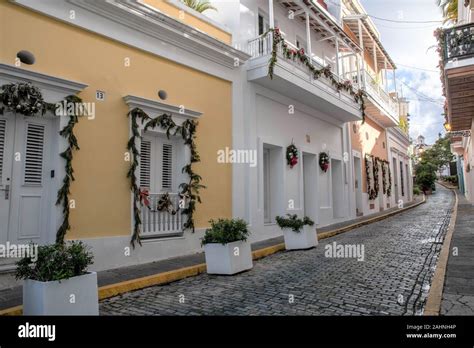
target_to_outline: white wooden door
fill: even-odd
[[[46,240],[48,231],[50,227],[50,218],[54,203],[51,199],[52,165],[52,119],[45,117],[27,117],[19,115],[7,114],[5,118],[6,122],[6,133],[2,164],[2,188],[9,191],[1,191],[0,198],[1,238],[7,240],[11,243],[23,244],[31,242],[40,243]]]
[[[4,244],[8,239],[9,222],[11,197],[12,177],[13,148],[15,129],[15,124],[13,115],[0,116],[0,243]]]

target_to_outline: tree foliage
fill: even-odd
[[[424,151],[421,157],[421,162],[427,162],[433,164],[436,168],[436,170],[440,170],[454,160],[454,156],[451,151],[450,144],[450,139],[447,137],[440,137],[435,143],[432,147]]]
[[[429,162],[421,162],[415,167],[416,173],[416,184],[421,188],[424,193],[429,190],[432,189],[436,180],[436,171],[437,167],[433,164]]]
[[[437,2],[438,6],[443,10],[444,23],[457,23],[458,17],[458,0],[437,0]]]
[[[201,13],[207,10],[212,10],[217,11],[217,9],[207,0],[182,0],[183,3],[187,6],[195,10],[196,11]]]

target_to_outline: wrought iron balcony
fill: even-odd
[[[450,61],[457,59],[464,59],[474,57],[474,23],[470,23],[468,24],[451,28],[445,30],[444,35],[444,54],[445,62]]]

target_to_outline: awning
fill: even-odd
[[[343,29],[320,4],[312,0],[279,0],[278,2],[285,7],[288,11],[290,10],[294,12],[296,17],[304,21],[306,20],[305,14],[306,10],[310,13],[309,20],[311,28],[318,33],[321,37],[325,39],[334,47],[336,46],[336,39],[339,39],[339,51],[351,51],[360,52],[361,50],[358,44],[352,40],[348,34]]]
[[[387,68],[392,70],[396,69],[396,65],[391,58],[384,48],[377,36],[373,31],[371,27],[367,21],[367,15],[354,15],[352,16],[347,16],[343,18],[344,23],[345,23],[358,39],[360,39],[359,34],[359,19],[361,22],[361,26],[362,38],[364,49],[367,49],[373,56],[374,48],[376,52],[377,62],[377,69],[385,69],[385,60],[387,63]]]

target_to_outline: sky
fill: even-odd
[[[382,43],[397,66],[397,91],[410,100],[410,135],[414,140],[420,134],[424,135],[427,145],[435,142],[440,132],[444,134],[443,98],[438,65],[439,58],[435,47],[437,43],[433,35],[434,30],[443,23],[395,23],[372,18],[380,33]],[[442,12],[436,4],[436,0],[360,0],[368,14],[377,17],[399,21],[442,21]]]

